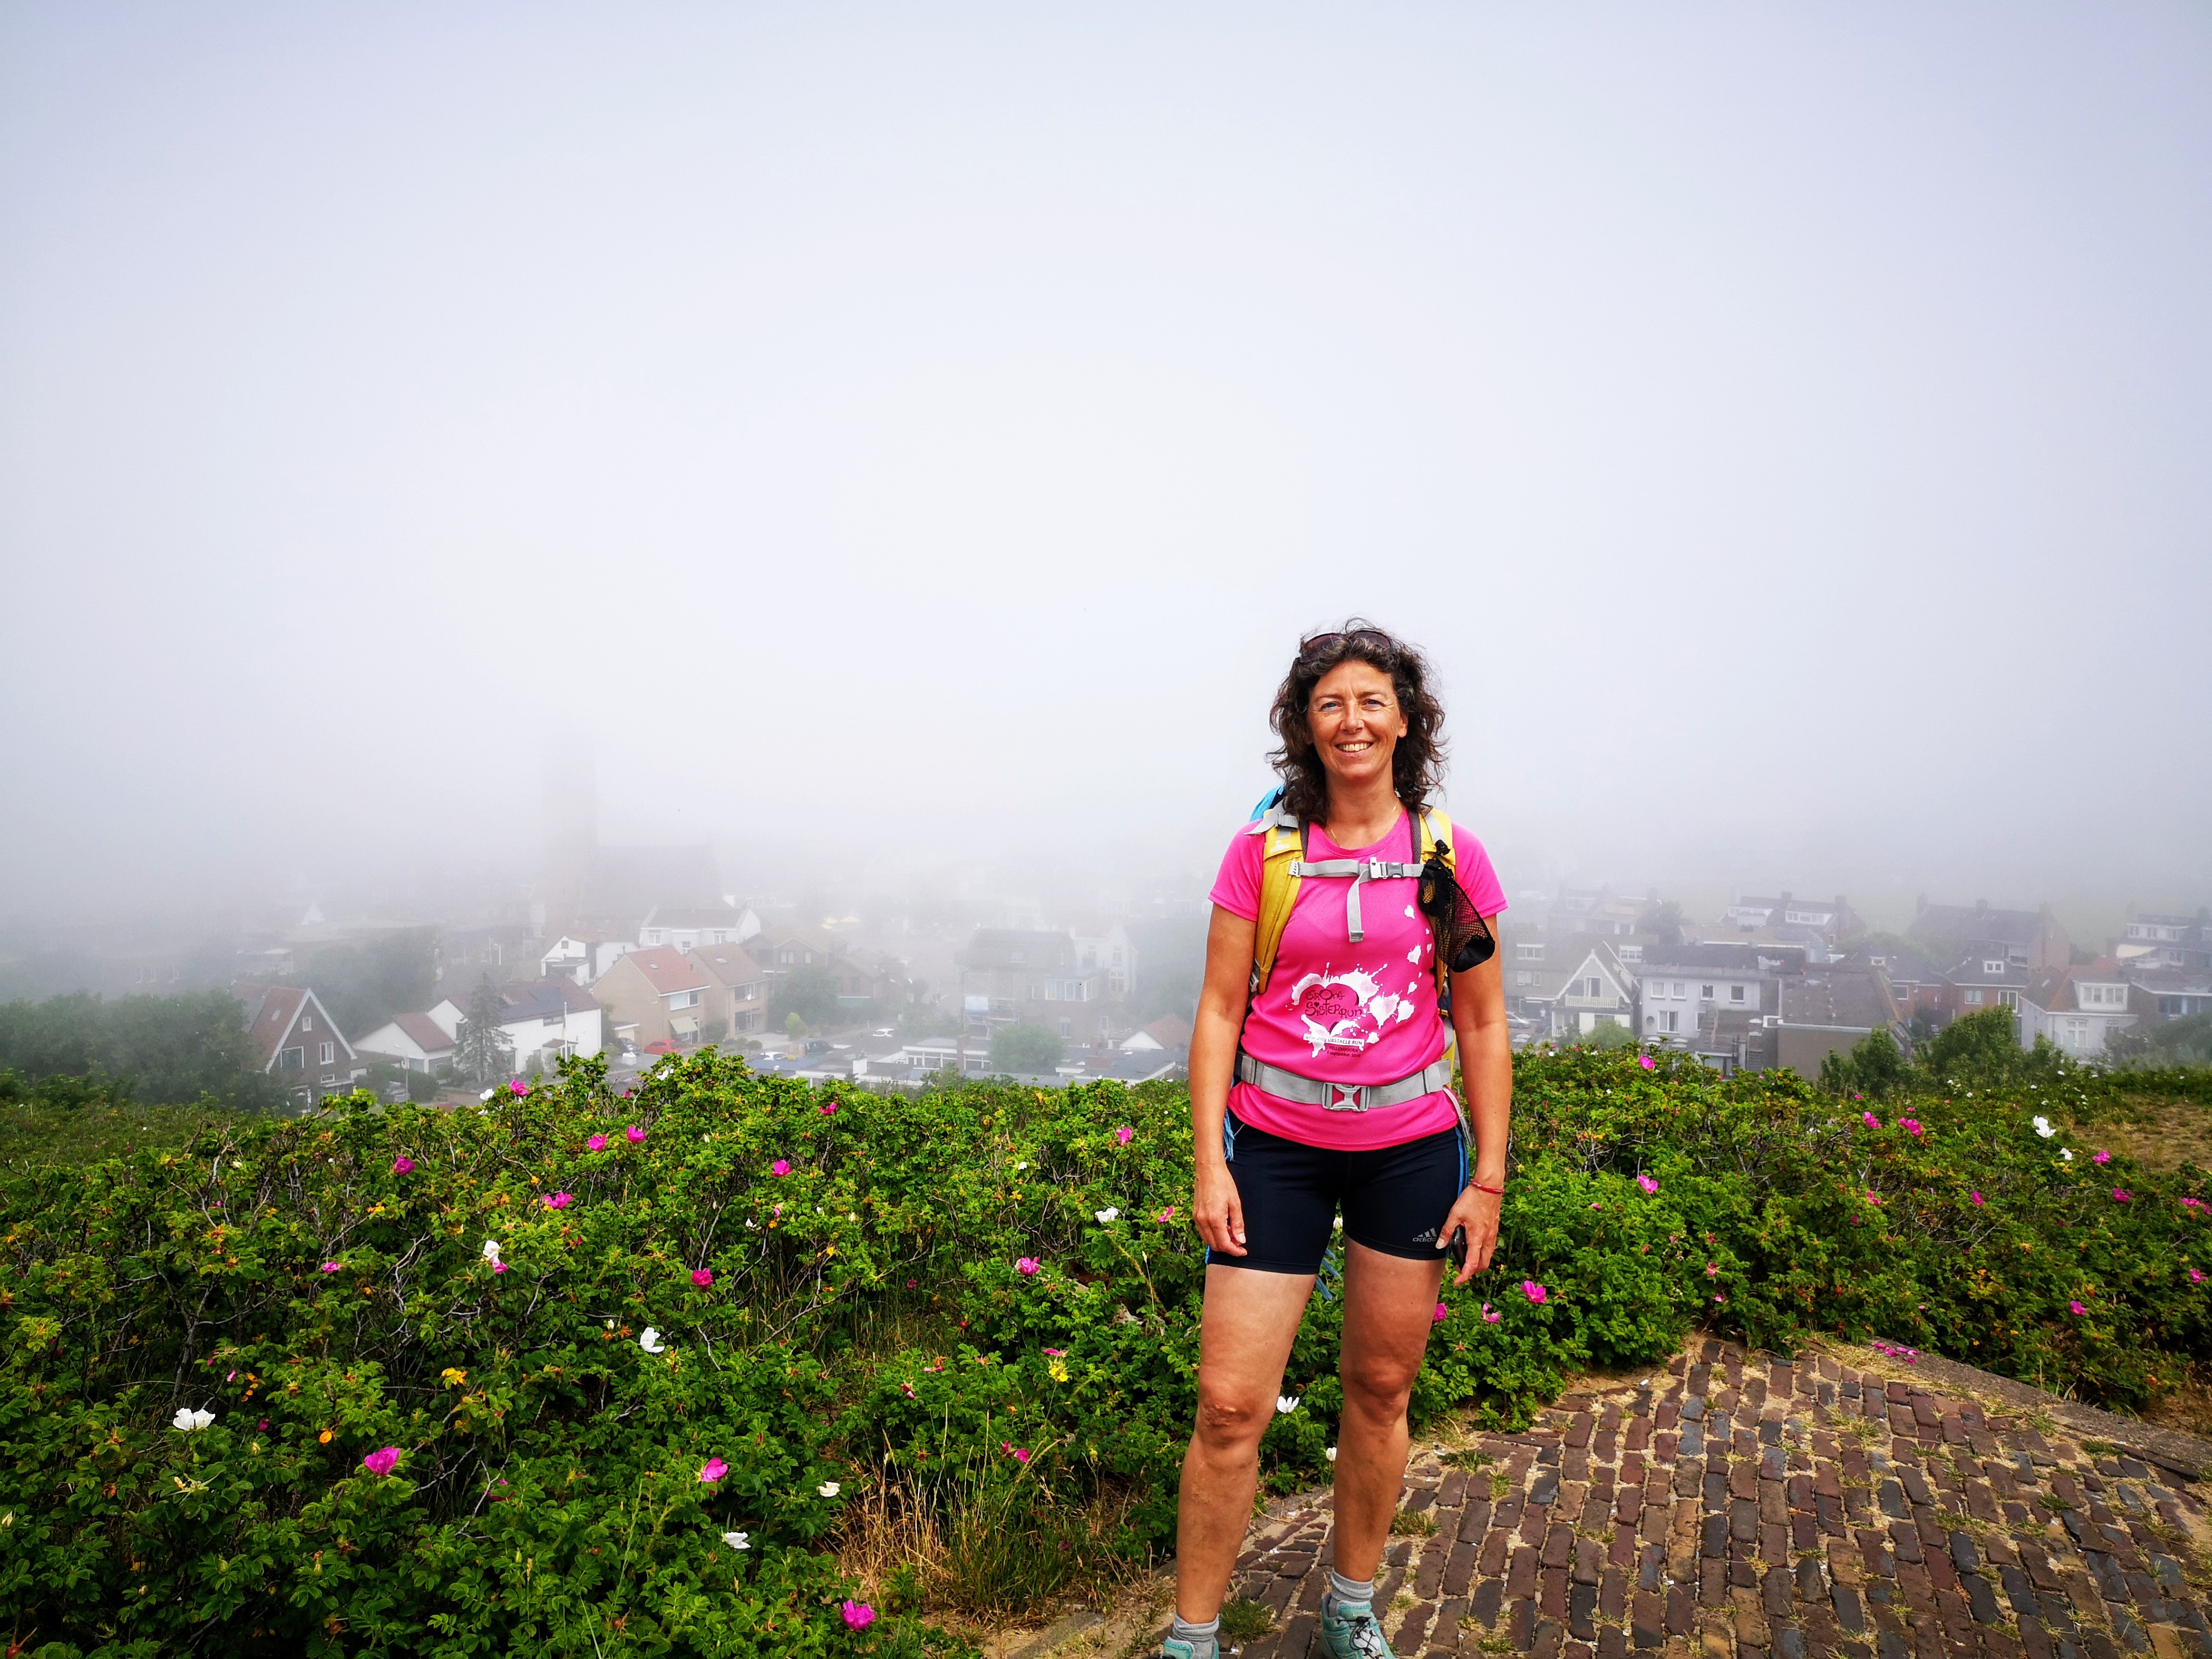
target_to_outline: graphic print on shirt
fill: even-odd
[[[1305,975],[1292,988],[1287,1001],[1304,1024],[1304,1035],[1316,1057],[1326,1052],[1357,1054],[1380,1041],[1389,1030],[1410,1019],[1416,1008],[1412,998],[1419,983],[1418,974],[1401,994],[1383,991],[1380,971],[1358,968],[1340,975],[1326,970]]]

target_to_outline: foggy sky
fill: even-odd
[[[15,4],[0,22],[0,916],[342,883],[365,871],[526,865],[549,777],[592,764],[608,839],[718,840],[739,890],[999,860],[1165,873],[1199,890],[1266,777],[1264,708],[1297,634],[1359,610],[1425,643],[1443,674],[1455,744],[1449,805],[1491,843],[1509,890],[1571,877],[2027,902],[2070,892],[2191,906],[2209,898],[2212,455],[2212,15],[2199,4],[2007,4],[1945,5],[283,7]]]

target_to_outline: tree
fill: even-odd
[[[1874,1030],[1846,1054],[1830,1053],[1822,1061],[1820,1076],[1820,1085],[1839,1095],[1863,1095],[1878,1098],[1896,1091],[1905,1081],[1909,1073],[1901,1050],[1888,1029]]]
[[[1644,912],[1640,919],[1640,925],[1644,930],[1655,935],[1660,943],[1669,946],[1680,945],[1681,908],[1678,902],[1668,901],[1652,906]]]
[[[512,1073],[514,1055],[512,1042],[501,1028],[507,1010],[504,1000],[486,973],[471,998],[467,1013],[459,1028],[453,1064],[456,1073],[467,1082],[487,1087]]]
[[[799,965],[777,980],[769,1010],[771,1018],[787,1024],[790,1015],[796,1014],[808,1026],[821,1027],[835,1023],[838,1012],[839,981],[829,969],[817,963]]]
[[[1055,1031],[1041,1024],[1025,1022],[1000,1027],[991,1040],[990,1061],[995,1070],[1006,1073],[1040,1074],[1052,1071],[1060,1059],[1063,1049],[1062,1040]]]
[[[1923,1068],[1931,1080],[1947,1085],[1953,1079],[1969,1085],[1993,1085],[2023,1079],[2030,1072],[2048,1069],[2048,1060],[2038,1066],[2019,1043],[2017,1016],[2012,1008],[2000,1005],[1958,1018],[1939,1033],[1926,1048]]]
[[[434,934],[429,928],[411,928],[394,932],[366,943],[324,946],[306,957],[301,981],[313,987],[342,1032],[356,1036],[367,1034],[400,1013],[426,1008],[433,999],[435,985]]]
[[[1580,1045],[1601,1050],[1635,1046],[1637,1041],[1633,1034],[1624,1025],[1612,1019],[1600,1018],[1592,1030],[1577,1039]]]
[[[0,1066],[12,1067],[29,1081],[65,1075],[94,1078],[112,1098],[150,1104],[187,1103],[209,1096],[240,1110],[281,1109],[285,1093],[262,1070],[247,1033],[244,1008],[229,993],[213,991],[169,997],[135,996],[108,1002],[90,993],[0,1005]]]

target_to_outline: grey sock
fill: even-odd
[[[1220,1626],[1219,1616],[1200,1624],[1187,1621],[1178,1613],[1174,1615],[1169,1635],[1171,1639],[1188,1643],[1192,1646],[1194,1659],[1213,1659],[1218,1653],[1218,1635]]]
[[[1327,1600],[1328,1611],[1340,1611],[1346,1607],[1371,1607],[1374,1591],[1373,1580],[1357,1581],[1347,1578],[1332,1568],[1329,1574],[1329,1589]]]

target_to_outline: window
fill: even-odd
[[[1625,945],[1620,948],[1620,955],[1624,963],[1640,963],[1643,957],[1643,947],[1639,945]]]
[[[696,990],[669,994],[667,999],[668,1006],[672,1009],[691,1008],[699,1006],[702,994]]]
[[[1544,957],[1544,945],[1540,943],[1520,943],[1516,945],[1516,958],[1522,961],[1540,962]]]
[[[320,1048],[319,1063],[325,1065],[333,1064],[335,1057],[335,1042],[326,1041],[321,1043]]]
[[[1731,1003],[1743,1003],[1746,999],[1746,988],[1741,984],[1732,984],[1729,988]]]
[[[1979,988],[1965,989],[1961,999],[1965,1005],[1972,1006],[1982,1006],[1984,1000],[1984,993]]]
[[[2084,1018],[2070,1018],[2065,1021],[2064,1041],[2069,1047],[2086,1047],[2089,1040],[2089,1021]]]
[[[1668,1010],[1662,1016],[1662,1030],[1668,1032],[1680,1032],[1680,1011]]]
[[[2019,1002],[2019,992],[2012,990],[2001,990],[1998,994],[1998,1000],[2003,1006],[2016,1009]]]
[[[1711,984],[1702,984],[1700,988],[1700,999],[1705,1001],[1711,1001],[1715,1000],[1715,986]]]
[[[278,1064],[281,1068],[291,1070],[304,1070],[304,1048],[290,1048],[282,1051],[278,1057]]]
[[[1529,987],[1534,983],[1536,976],[1533,971],[1523,969],[1516,971],[1515,981],[1517,987]]]
[[[1686,997],[1686,986],[1684,982],[1675,981],[1673,985],[1673,996],[1678,1000]]]
[[[1063,1018],[1059,1023],[1060,1036],[1064,1039],[1073,1037],[1073,1029],[1072,1021]]]
[[[786,946],[780,951],[778,957],[780,963],[788,965],[795,963],[798,958],[795,949]]]
[[[1999,960],[1984,960],[1982,964],[1982,970],[1986,976],[2002,976],[2006,970],[2005,962]]]
[[[301,1030],[304,1032],[312,1031],[314,1028],[313,1014],[303,1014],[301,1022]]]

